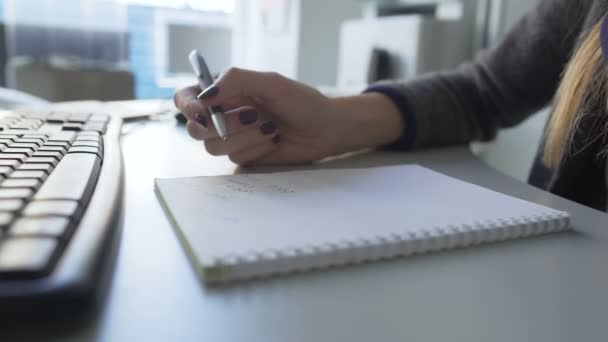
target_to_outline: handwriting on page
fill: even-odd
[[[238,179],[227,179],[225,185],[226,189],[236,192],[249,194],[264,193],[277,193],[282,194],[293,193],[296,191],[292,189],[285,185],[264,183],[257,178],[249,176],[243,176]]]
[[[228,200],[241,196],[255,196],[269,194],[289,194],[297,191],[284,184],[280,184],[266,183],[255,177],[246,175],[242,175],[237,178],[227,178],[219,184],[221,191],[216,191],[207,194],[217,198]]]

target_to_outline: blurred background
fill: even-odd
[[[453,67],[474,57],[480,50],[494,46],[523,15],[537,4],[538,0],[518,1],[494,0],[250,0],[0,0],[0,105],[7,106],[40,98],[51,101],[154,99],[171,98],[176,88],[196,83],[186,57],[192,48],[198,48],[207,59],[213,72],[218,73],[231,65],[260,70],[272,70],[317,87],[330,94],[357,93],[369,83],[388,78],[411,78],[424,73]],[[517,178],[525,179],[533,153],[529,146],[536,146],[546,116],[540,115],[514,130],[504,131],[494,143],[474,146],[474,150],[492,165]]]

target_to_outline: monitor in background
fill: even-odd
[[[206,60],[212,73],[220,73],[233,63],[235,33],[231,16],[224,13],[208,13],[192,11],[156,10],[154,21],[154,79],[157,86],[168,88],[180,88],[193,82],[193,76],[187,57],[191,50],[196,49],[202,53]]]
[[[191,74],[191,68],[186,57],[193,48],[198,49],[204,56],[212,73],[218,73],[225,69],[231,64],[232,58],[232,29],[224,27],[194,26],[183,24],[169,24],[167,29],[168,31],[168,53],[167,74]]]

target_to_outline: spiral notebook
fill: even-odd
[[[252,174],[155,180],[156,192],[192,261],[206,283],[218,282],[336,266],[462,247],[566,230],[569,226],[569,214],[515,198],[455,179],[416,165],[405,165],[379,168],[302,171],[265,174]]]

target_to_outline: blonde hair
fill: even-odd
[[[562,77],[561,83],[557,92],[556,103],[545,134],[544,163],[550,167],[556,167],[565,155],[575,148],[573,144],[573,137],[583,117],[589,112],[591,105],[605,99],[604,93],[608,90],[607,83],[608,75],[604,66],[604,58],[601,45],[601,30],[604,17],[591,30],[587,36],[582,42],[568,64]],[[608,102],[604,106],[608,111]]]

